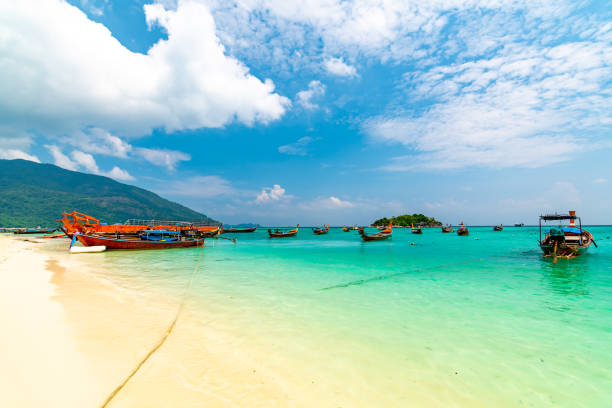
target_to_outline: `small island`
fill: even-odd
[[[442,225],[441,222],[432,217],[428,217],[422,214],[407,214],[389,218],[385,217],[375,221],[370,225],[375,226],[387,226],[391,220],[393,226],[402,227],[409,227],[412,225],[416,226],[429,227],[438,227]]]

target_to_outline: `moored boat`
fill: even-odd
[[[358,229],[359,233],[364,241],[375,241],[384,240],[392,237],[392,223],[390,221],[389,226],[377,233],[371,234],[366,234],[363,227]]]
[[[463,222],[460,223],[460,228],[457,229],[457,234],[460,236],[465,236],[469,235],[469,231],[467,227],[464,226]]]
[[[56,229],[42,229],[38,228],[32,229],[27,228],[23,229],[13,230],[13,234],[23,235],[24,234],[50,234],[56,231]]]
[[[411,232],[414,234],[422,234],[422,230],[421,226],[419,226],[415,228],[414,225],[411,224]]]
[[[516,227],[523,227],[526,225],[523,223],[517,223],[513,225]]]
[[[104,246],[109,250],[156,249],[162,249],[204,246],[204,238],[192,238],[184,236],[179,231],[161,230],[145,230],[140,233],[139,238],[119,238],[94,234],[89,234],[75,233],[73,239],[77,239],[84,247],[97,247]]]
[[[243,228],[227,228],[223,227],[221,231],[222,234],[229,233],[249,233],[254,232],[256,231],[258,227],[256,225],[255,227]]]
[[[298,223],[295,229],[287,230],[285,230],[277,228],[273,230],[272,229],[268,229],[269,236],[270,238],[274,238],[291,237],[296,236],[299,229],[299,225]]]
[[[177,221],[143,220],[139,220],[131,219],[122,224],[106,224],[91,216],[75,211],[71,213],[63,212],[62,215],[60,228],[67,236],[72,236],[75,232],[93,234],[101,234],[114,235],[118,233],[124,235],[138,236],[139,231],[147,229],[166,229],[175,231],[188,230],[196,230],[205,233],[217,233],[221,225],[209,225],[205,222]]]
[[[327,225],[321,228],[313,228],[313,233],[316,235],[320,235],[327,234],[329,231],[329,224],[327,224]]]
[[[539,245],[542,251],[544,257],[563,258],[574,258],[587,252],[591,244],[597,245],[591,233],[582,228],[580,217],[576,216],[575,211],[569,211],[569,215],[558,214],[540,215],[539,226],[540,238]],[[546,231],[542,240],[542,220],[545,223],[549,221],[559,221],[558,227],[553,227]],[[570,225],[564,226],[560,223],[565,220],[568,220]],[[576,223],[577,219],[579,223],[577,227]]]
[[[442,233],[449,233],[453,232],[454,229],[453,228],[450,224],[445,225],[447,226],[442,226],[441,229]]]
[[[504,228],[502,224],[498,225],[495,225],[493,228],[494,231],[503,231],[503,227]]]

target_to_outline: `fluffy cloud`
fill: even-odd
[[[141,156],[150,163],[160,166],[165,166],[171,171],[175,169],[177,163],[181,161],[186,161],[191,160],[191,156],[189,154],[178,151],[163,149],[135,148],[134,150],[135,154]]]
[[[282,199],[285,195],[286,190],[276,183],[272,188],[263,188],[256,198],[256,203],[264,203],[278,201]]]
[[[72,151],[70,155],[72,159],[63,153],[57,145],[46,145],[46,147],[54,158],[54,164],[65,169],[73,171],[77,171],[81,168],[90,173],[110,177],[122,181],[130,181],[135,179],[128,172],[116,166],[115,166],[108,172],[104,172],[100,170],[94,158],[91,154],[76,150]]]
[[[364,130],[374,140],[401,144],[412,150],[411,154],[394,158],[387,168],[393,170],[404,170],[416,168],[454,168],[474,165],[490,167],[536,167],[567,160],[573,154],[585,149],[595,149],[601,144],[612,121],[612,102],[605,85],[612,76],[612,47],[600,41],[583,41],[550,47],[538,46],[521,46],[507,47],[491,57],[457,64],[445,65],[406,75],[408,99],[415,101],[426,99],[436,101],[426,110],[381,115],[365,122]]]
[[[321,82],[317,80],[312,80],[309,84],[307,89],[297,93],[296,98],[299,105],[308,110],[313,110],[318,108],[319,106],[311,101],[311,100],[322,97],[325,93],[325,86]]]
[[[22,151],[17,149],[0,149],[0,159],[12,160],[15,159],[21,159],[35,162],[40,163],[40,160],[35,156]]]
[[[306,136],[299,139],[295,142],[290,144],[279,146],[278,151],[283,154],[303,156],[307,155],[309,145],[316,139],[308,136]]]
[[[104,174],[101,174],[120,181],[131,181],[136,179],[132,176],[126,171],[116,166],[114,166],[111,171],[108,172]]]
[[[101,173],[94,158],[91,154],[90,154],[75,150],[71,154],[72,158],[78,165],[82,166],[86,170],[91,173],[97,174]]]
[[[250,125],[256,122],[266,123],[282,116],[289,101],[274,92],[274,84],[269,80],[262,81],[249,73],[249,69],[237,59],[227,55],[215,33],[215,23],[206,5],[189,0],[181,1],[175,11],[158,4],[144,6],[148,25],[158,25],[167,32],[167,39],[158,41],[146,54],[131,52],[115,39],[106,27],[92,21],[79,9],[62,0],[33,0],[0,2],[0,77],[0,119],[4,125],[16,131],[27,130],[49,135],[72,134],[88,127],[97,127],[123,136],[148,134],[155,128],[164,128],[168,131],[206,127],[220,127],[235,120]]]
[[[45,147],[47,148],[53,157],[55,165],[71,171],[77,171],[78,165],[67,156],[62,153],[58,146],[54,145],[46,145]]]
[[[352,77],[357,76],[357,72],[355,67],[345,63],[342,58],[330,58],[325,61],[324,64],[325,69],[330,73],[339,76]]]

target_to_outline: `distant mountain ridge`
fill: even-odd
[[[131,218],[142,219],[205,221],[216,222],[204,215],[179,204],[165,199],[152,192],[133,186],[121,183],[107,177],[66,170],[55,165],[39,163],[18,159],[16,160],[0,160],[0,226],[55,226],[63,211],[77,211],[85,213],[108,223],[119,223]]]

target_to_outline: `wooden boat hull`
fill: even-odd
[[[166,249],[175,248],[196,247],[200,247],[204,245],[204,239],[190,239],[182,241],[152,241],[136,239],[121,239],[85,234],[76,234],[77,239],[86,247],[97,246],[104,246],[109,250],[128,250],[151,249]]]
[[[222,234],[227,233],[248,233],[255,232],[257,229],[257,227],[254,227],[250,228],[236,228],[222,229],[221,232]]]
[[[278,238],[289,237],[293,237],[297,235],[297,231],[293,232],[289,232],[285,233],[281,232],[270,232],[269,230],[269,237],[272,238]]]
[[[414,234],[420,234],[424,233],[422,231],[422,229],[418,228],[420,229],[413,229],[410,231]]]
[[[313,233],[316,235],[323,235],[328,233],[329,232],[329,228],[313,228]]]
[[[385,240],[391,238],[392,234],[374,234],[370,235],[362,235],[363,242],[364,241],[378,241]]]
[[[26,234],[50,234],[56,231],[56,229],[50,229],[46,230],[33,230],[17,231],[13,231],[13,234],[21,235]]]
[[[550,235],[548,235],[541,241],[539,246],[543,252],[543,257],[574,258],[585,254],[588,250],[593,242],[593,236],[587,231],[583,229],[582,240],[582,245],[579,244],[580,234],[567,234],[562,242],[556,242],[551,239]],[[577,237],[579,241],[574,244],[570,244],[566,241],[572,238],[575,242]]]
[[[459,228],[457,231],[457,235],[460,236],[467,236],[469,235],[469,231],[468,229],[464,227],[465,228]]]
[[[494,226],[493,229],[495,231],[503,231],[503,226]]]
[[[453,229],[451,228],[442,228],[442,231],[440,232],[445,233],[449,233],[453,232]]]

